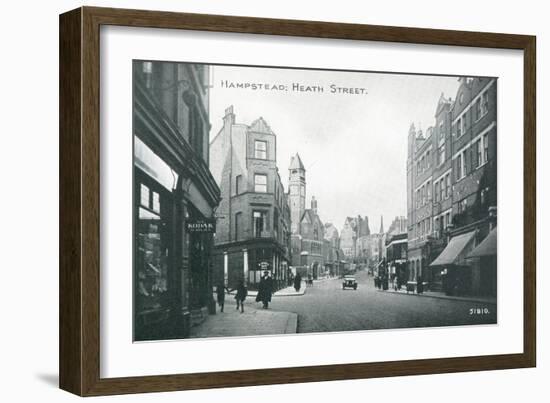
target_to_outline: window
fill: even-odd
[[[444,125],[442,121],[439,126],[439,141],[443,141],[445,136],[444,129]]]
[[[445,159],[445,144],[443,143],[438,149],[438,165],[442,165],[444,163]]]
[[[145,79],[145,87],[149,89],[152,87],[152,80],[153,66],[152,62],[143,62],[143,66],[142,69]]]
[[[432,219],[428,218],[426,220],[426,232],[427,234],[431,233],[431,220]]]
[[[446,214],[446,222],[447,228],[451,223],[451,214],[450,212]]]
[[[482,116],[481,98],[478,98],[475,104],[475,119],[476,121],[480,119]]]
[[[160,213],[160,200],[159,193],[155,192],[153,192],[152,195],[152,210],[157,213]]]
[[[150,204],[150,193],[149,189],[146,185],[142,184],[140,186],[140,204],[145,207],[149,208]]]
[[[440,189],[440,181],[436,181],[438,182],[435,182],[434,201],[437,202],[439,201],[440,194],[439,196]]]
[[[267,159],[267,143],[268,142],[264,141],[255,140],[255,158],[260,159]]]
[[[467,208],[467,199],[462,199],[458,204],[458,212],[459,214],[464,212]]]
[[[461,121],[462,125],[462,134],[465,134],[466,132],[467,127],[466,123],[467,125],[467,120],[465,114],[462,117]]]
[[[489,156],[488,152],[489,147],[488,138],[488,133],[487,133],[483,135],[483,161],[484,163],[488,162],[488,158]]]
[[[434,233],[437,238],[439,235],[439,217],[435,217],[434,220]]]
[[[236,195],[239,195],[242,191],[242,175],[238,175],[236,176],[235,191]]]
[[[488,91],[486,91],[482,94],[481,99],[481,112],[482,116],[483,116],[488,113],[489,105],[489,96]]]
[[[241,235],[242,227],[242,214],[243,213],[239,212],[235,214],[235,240],[238,240],[242,238],[242,233]]]
[[[426,185],[427,189],[427,202],[429,203],[431,200],[431,183],[429,180]]]
[[[464,153],[460,153],[457,158],[457,170],[456,174],[457,176],[457,180],[459,180],[463,178],[464,176],[464,160],[463,162],[464,157]]]
[[[480,139],[476,141],[475,146],[475,151],[474,149],[475,155],[475,166],[478,167],[482,165],[483,163],[482,156],[483,158],[482,141],[481,139]]]
[[[428,150],[426,154],[426,168],[430,168],[430,151]]]
[[[457,137],[460,137],[462,134],[462,118],[458,118],[456,125],[457,135]]]
[[[255,192],[260,193],[267,193],[267,175],[261,174],[258,174],[254,175],[254,186]]]
[[[449,198],[451,194],[451,177],[450,173],[446,175],[446,181],[445,194],[445,198]]]
[[[254,211],[253,214],[253,220],[254,236],[258,238],[262,236],[262,234],[266,229],[267,220],[267,216],[266,212],[262,211]]]
[[[314,239],[317,240],[319,239],[319,232],[317,227],[315,227],[314,230]]]

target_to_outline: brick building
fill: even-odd
[[[496,224],[496,197],[497,193],[496,162],[496,78],[459,78],[460,84],[454,101],[441,95],[435,109],[435,125],[427,129],[425,134],[411,125],[408,140],[407,179],[408,261],[409,281],[415,282],[419,274],[432,289],[468,294],[494,294],[496,290],[496,265],[486,268],[481,267],[478,259],[466,259],[468,252],[478,245]]]
[[[313,195],[311,199],[311,204],[309,209],[305,209],[306,191],[307,184],[306,179],[306,171],[298,153],[291,158],[289,169],[289,191],[288,196],[291,220],[291,244],[292,264],[303,276],[311,275],[313,279],[324,276],[329,268],[324,266],[329,263],[330,256],[329,242],[325,240],[325,227],[320,218],[318,211],[318,203]]]
[[[240,279],[245,279],[250,288],[255,289],[264,270],[269,270],[278,288],[283,286],[286,280],[290,256],[289,252],[290,238],[290,211],[287,195],[283,187],[277,166],[276,136],[264,119],[260,117],[249,125],[236,122],[233,107],[228,107],[223,120],[223,126],[210,145],[211,171],[221,190],[222,200],[217,211],[217,227],[215,239],[215,265],[218,281],[224,278],[230,288],[234,288]]]

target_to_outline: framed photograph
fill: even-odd
[[[535,36],[83,7],[60,15],[60,388],[84,396],[532,367],[536,364],[536,269]]]

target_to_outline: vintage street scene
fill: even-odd
[[[497,78],[198,64],[134,60],[132,76],[133,86],[133,315],[134,341],[250,336],[497,324]]]

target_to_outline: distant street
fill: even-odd
[[[305,295],[296,297],[278,297],[273,299],[270,309],[298,313],[298,333],[361,330],[396,328],[482,324],[496,323],[496,305],[399,294],[377,290],[374,286],[372,278],[362,271],[356,275],[359,285],[357,290],[350,289],[342,290],[341,280],[335,279],[316,281],[313,287],[308,288]],[[489,314],[479,315],[470,315],[470,308],[489,308]]]

